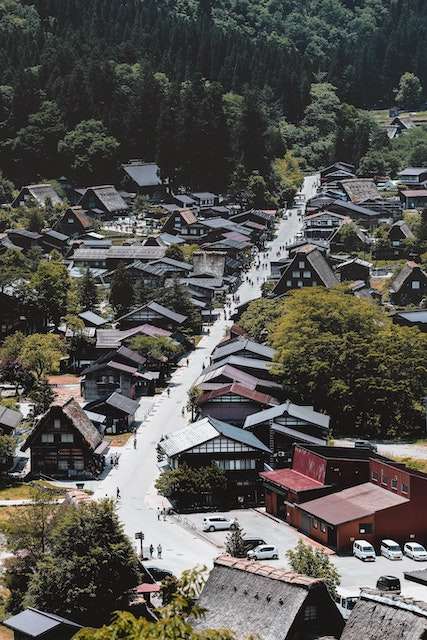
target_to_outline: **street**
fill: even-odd
[[[135,540],[135,533],[143,531],[144,537],[144,547],[162,545],[162,559],[154,559],[156,563],[176,574],[200,564],[211,566],[213,559],[218,553],[217,546],[191,529],[182,526],[169,515],[166,520],[158,519],[158,508],[162,509],[166,502],[155,490],[155,482],[160,473],[157,460],[156,446],[162,436],[184,427],[188,422],[189,416],[181,413],[187,402],[187,394],[194,381],[200,374],[204,365],[208,364],[210,354],[223,338],[230,323],[221,312],[221,317],[211,326],[209,335],[204,334],[196,349],[188,357],[188,367],[186,356],[181,360],[168,385],[169,395],[166,390],[158,396],[141,398],[136,418],[138,424],[136,449],[131,438],[125,446],[111,451],[120,455],[119,467],[114,467],[100,480],[85,482],[85,488],[92,490],[95,498],[109,497],[116,500],[116,491],[120,490],[120,498],[117,502],[118,512],[126,532],[139,550],[139,540]],[[246,278],[236,293],[241,303],[259,297],[262,283],[270,273],[269,261],[286,256],[285,244],[292,242],[302,225],[295,210],[290,210],[286,219],[280,219],[276,237],[267,244],[260,266],[256,266],[257,257],[246,276],[255,283],[252,287]],[[309,176],[304,183],[303,192],[308,199],[314,192],[317,176]],[[267,519],[260,516],[260,529]]]

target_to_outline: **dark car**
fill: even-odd
[[[353,444],[355,448],[363,448],[371,450],[373,452],[377,452],[377,445],[368,441],[357,441]]]
[[[156,582],[160,582],[168,578],[174,577],[173,573],[165,569],[153,566],[145,566],[144,564],[144,569],[147,570],[154,580]]]
[[[263,539],[253,537],[255,538],[244,538],[245,552],[246,553],[251,550],[258,546],[267,543]]]
[[[401,590],[401,583],[399,578],[392,576],[386,575],[388,576],[381,576],[377,581],[376,585],[376,589],[380,591],[393,593],[400,594]]]

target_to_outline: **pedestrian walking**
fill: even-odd
[[[167,396],[170,397],[170,389],[168,386],[167,391]]]
[[[138,448],[137,447],[137,442],[136,433],[134,436],[133,445],[134,449]]]
[[[150,544],[149,550],[150,556],[150,558],[153,558],[154,548],[153,544]]]
[[[158,521],[160,521],[161,511],[160,512],[160,507],[158,507],[157,510],[157,517]]]
[[[189,365],[189,359],[187,356],[186,361],[187,368]]]
[[[159,543],[157,547],[157,555],[158,559],[161,559],[162,555],[162,547],[160,543]]]
[[[186,416],[185,415],[185,409],[186,408],[182,407],[181,412],[182,417]]]
[[[121,496],[119,487],[117,487],[116,492],[116,496],[117,500],[120,499]]]

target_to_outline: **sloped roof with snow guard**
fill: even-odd
[[[168,457],[173,457],[218,437],[223,436],[257,450],[267,453],[271,453],[269,448],[264,445],[261,441],[252,434],[238,427],[236,427],[209,416],[171,434],[161,442],[161,447]]]

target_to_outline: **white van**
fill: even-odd
[[[375,550],[371,544],[364,540],[355,540],[353,544],[353,555],[363,561],[375,561],[376,557]]]
[[[360,589],[352,588],[354,589],[349,589],[339,588],[337,593],[335,597],[335,601],[344,619],[347,620],[349,617],[351,612],[355,606],[360,596]]]
[[[222,530],[234,530],[238,522],[234,519],[230,519],[220,516],[208,516],[203,518],[202,530],[210,532]]]
[[[403,554],[402,556],[402,551],[398,543],[390,539],[386,539],[381,541],[380,554],[385,557],[391,560],[402,560]]]

